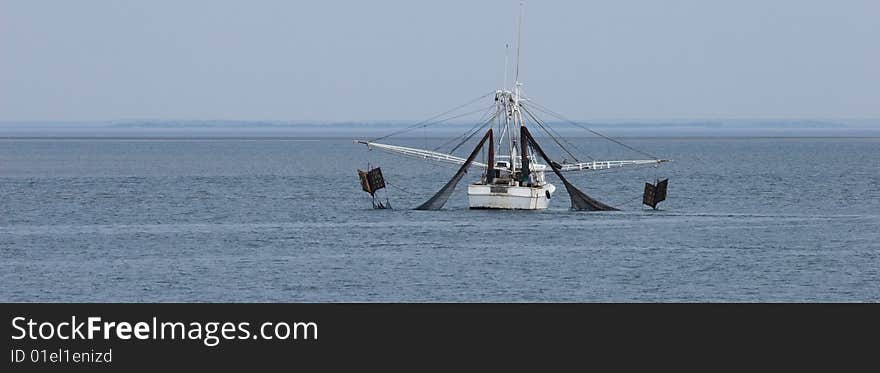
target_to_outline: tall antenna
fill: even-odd
[[[508,59],[509,43],[506,43],[505,48],[505,55],[504,70],[504,74],[502,90],[505,90],[506,88],[508,73]]]
[[[520,61],[521,36],[521,30],[523,15],[523,7],[524,3],[522,0],[520,3],[520,13],[517,32],[517,55],[515,79],[515,82],[518,82],[518,77]]]

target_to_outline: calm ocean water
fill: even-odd
[[[663,138],[626,140],[631,144],[675,161],[664,167],[572,175],[573,182],[598,199],[624,209],[620,212],[572,212],[561,182],[549,210],[540,212],[469,211],[462,182],[444,212],[410,211],[439,188],[454,172],[454,168],[364,150],[346,138],[266,139],[1,139],[0,148],[0,301],[367,301],[572,301],[576,302],[617,301],[880,301],[880,138]],[[392,187],[386,190],[394,210],[371,210],[368,196],[360,190],[355,170],[370,163],[381,166]],[[670,177],[669,198],[658,212],[644,209],[638,200],[644,183],[656,177]],[[580,148],[600,158],[635,157],[593,139],[570,139]],[[445,139],[408,139],[397,143],[432,147]],[[464,181],[478,177],[474,171]]]

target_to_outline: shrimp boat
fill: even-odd
[[[483,95],[469,103],[484,99],[494,99],[489,109],[489,120],[478,122],[475,128],[462,135],[464,139],[449,152],[408,147],[379,142],[394,135],[448,121],[457,117],[439,118],[451,114],[455,109],[391,134],[370,140],[355,140],[355,143],[366,145],[370,150],[375,149],[404,156],[450,164],[459,165],[458,173],[431,198],[415,209],[420,210],[438,210],[442,208],[459,182],[470,167],[475,167],[483,170],[480,179],[467,186],[468,204],[471,209],[540,210],[548,208],[557,187],[546,179],[546,171],[552,171],[562,182],[570,196],[573,210],[610,211],[618,209],[594,199],[578,189],[564,177],[564,173],[596,171],[634,166],[657,165],[669,161],[658,158],[564,118],[522,94],[522,84],[519,80],[519,66],[520,30],[518,26],[516,73],[512,89],[507,89],[507,58],[505,57],[505,82],[501,89]],[[563,144],[564,140],[547,124],[534,114],[538,111],[549,114],[615,143],[651,157],[653,159],[579,161],[568,147]],[[534,127],[543,130],[574,162],[565,161],[559,162],[550,158],[533,137],[529,129]],[[483,137],[467,158],[451,154],[477,134],[485,130]],[[481,150],[485,151],[485,159],[476,160]],[[651,198],[654,209],[659,200]],[[665,182],[662,196],[665,198]],[[523,20],[520,12],[520,26]]]

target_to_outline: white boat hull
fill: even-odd
[[[547,209],[550,199],[556,187],[549,183],[539,187],[505,186],[474,184],[468,185],[468,191],[469,205],[471,209],[498,209],[521,210],[534,210]]]

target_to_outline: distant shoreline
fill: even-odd
[[[403,138],[447,137],[460,135],[475,125],[469,122],[435,124],[424,127],[413,122],[393,121],[345,122],[319,123],[271,121],[155,120],[133,120],[129,121],[63,122],[59,121],[0,121],[0,139],[175,139],[212,139],[216,138],[263,139],[344,138],[373,138],[382,136],[401,129],[415,127],[413,131],[394,137]],[[674,121],[660,120],[645,120],[587,121],[581,122],[593,129],[609,136],[625,138],[850,138],[867,138],[880,137],[880,120],[868,119],[829,120],[822,119],[800,120],[717,120],[707,119]],[[545,122],[547,126],[555,130],[559,135],[572,138],[587,138],[595,136],[583,129],[564,122]]]
[[[334,136],[297,137],[283,136],[213,136],[209,137],[179,136],[143,136],[139,137],[135,136],[122,137],[118,136],[0,136],[0,141],[25,141],[29,140],[38,141],[163,141],[273,141],[310,142],[326,140],[349,140],[353,137],[340,135]],[[777,140],[880,140],[880,134],[864,136],[735,136],[703,136],[699,135],[687,136],[617,136],[618,139],[643,140]],[[420,140],[425,138],[409,137],[400,137],[396,139],[411,140]],[[445,139],[450,137],[428,137],[428,139]],[[587,139],[591,137],[582,136],[570,138]]]

